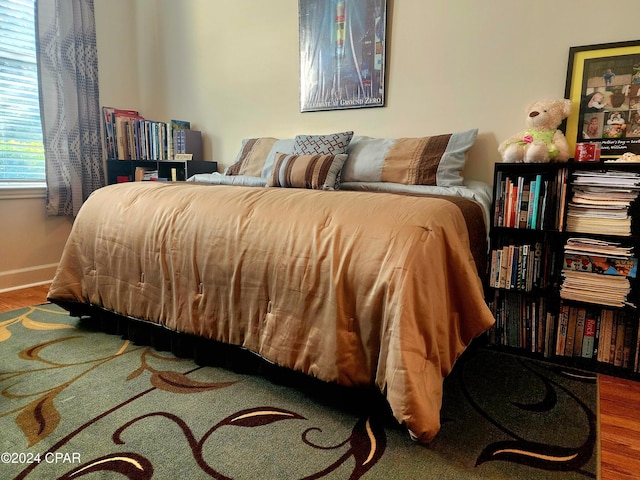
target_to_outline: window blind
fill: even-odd
[[[35,16],[34,0],[0,0],[0,181],[32,181],[45,179],[45,165],[39,102],[36,55]]]

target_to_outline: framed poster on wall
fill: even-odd
[[[572,153],[580,142],[600,142],[602,157],[616,158],[628,152],[640,155],[640,41],[624,42],[574,47],[570,48],[565,96],[572,101],[573,110],[567,121],[566,136]]]
[[[300,107],[302,112],[372,107],[385,106],[385,48],[387,5],[386,0],[299,0],[300,84]]]

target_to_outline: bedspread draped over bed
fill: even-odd
[[[49,293],[49,299],[64,306],[76,303],[89,304],[127,316],[243,347],[279,365],[347,386],[376,385],[386,396],[395,417],[421,442],[429,442],[439,430],[443,380],[467,344],[495,322],[487,307],[469,243],[469,237],[461,202],[483,214],[474,201],[439,197],[419,197],[394,194],[148,182],[135,182],[105,187],[93,193],[78,214]]]

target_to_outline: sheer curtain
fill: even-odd
[[[92,191],[105,185],[101,140],[96,35],[93,0],[36,0],[37,52],[43,137],[45,149],[48,215],[76,215],[80,207]]]

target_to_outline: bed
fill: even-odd
[[[135,182],[107,186],[94,192],[82,207],[74,223],[47,298],[75,313],[84,307],[113,313],[138,321],[240,347],[282,367],[345,386],[373,386],[385,395],[395,419],[406,427],[413,438],[425,444],[439,431],[443,380],[470,342],[493,325],[494,319],[485,302],[480,277],[486,270],[487,189],[471,185],[411,185],[386,181],[348,181],[347,153],[321,154],[324,167],[318,166],[317,154],[290,154],[276,141],[262,155],[261,168],[273,157],[268,175],[248,175],[240,170],[179,183]],[[285,163],[290,161],[307,163],[305,170]],[[309,171],[319,172],[309,184]]]

